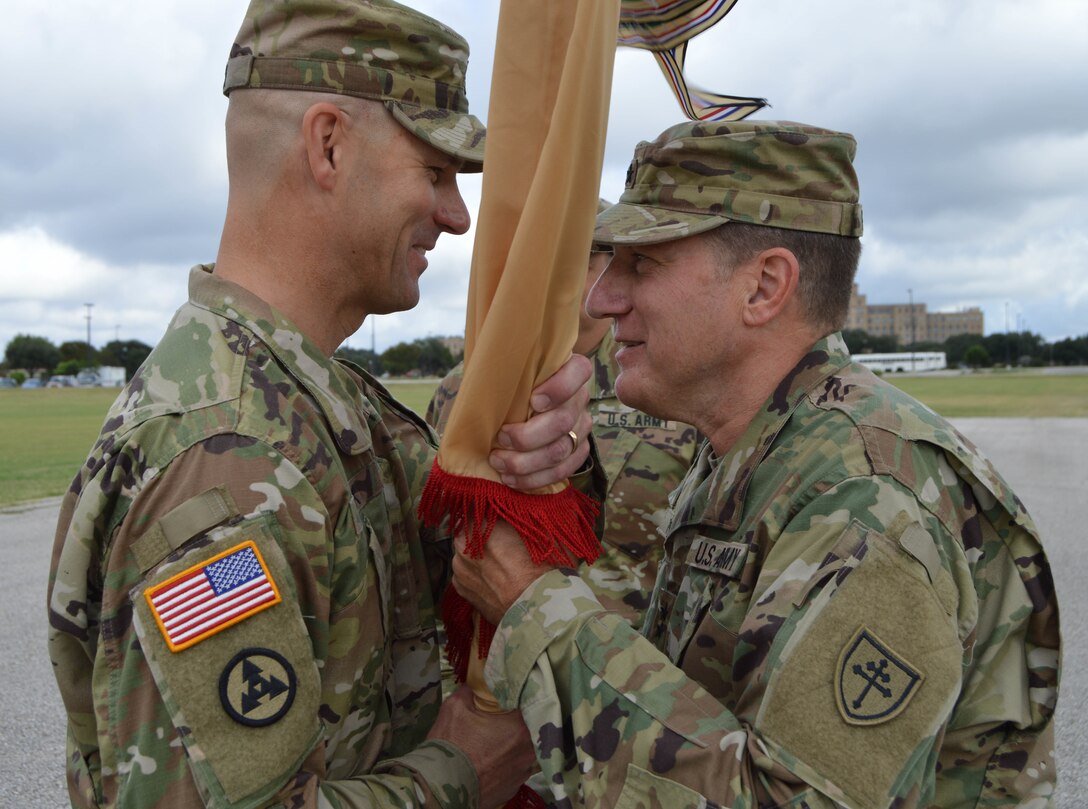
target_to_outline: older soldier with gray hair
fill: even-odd
[[[671,502],[664,559],[641,636],[599,604],[591,589],[570,571],[533,567],[506,526],[497,528],[484,560],[455,559],[455,585],[499,628],[486,665],[488,683],[504,707],[521,706],[536,740],[546,782],[561,805],[667,807],[1052,807],[1055,779],[1053,718],[1061,669],[1058,612],[1051,573],[1034,524],[1002,478],[969,442],[936,414],[852,361],[840,335],[859,254],[862,227],[851,135],[798,124],[748,120],[740,123],[678,125],[637,148],[620,203],[599,216],[596,240],[615,245],[615,257],[588,297],[590,314],[614,318],[620,400],[655,416],[691,422],[708,438]]]
[[[49,586],[50,652],[69,719],[68,774],[74,807],[448,807],[499,806],[536,765],[520,715],[483,716],[463,690],[441,706],[435,601],[448,573],[451,540],[424,532],[415,520],[416,502],[435,455],[433,432],[363,371],[329,357],[371,315],[409,309],[417,303],[419,278],[441,233],[465,233],[470,217],[457,188],[457,172],[480,170],[484,132],[463,95],[468,44],[439,22],[388,0],[253,0],[226,68],[229,199],[217,262],[190,271],[189,297],[146,362],[112,407],[98,442],[62,504]],[[588,361],[577,357],[535,391],[546,402],[526,424],[505,426],[512,449],[496,453],[521,489],[567,478],[586,458],[585,446],[572,453],[568,430],[586,434]]]

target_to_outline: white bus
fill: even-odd
[[[852,355],[853,360],[873,370],[886,373],[895,372],[927,371],[945,369],[947,361],[945,352],[920,351],[913,352],[856,354]]]

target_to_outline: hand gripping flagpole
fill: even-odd
[[[529,494],[505,487],[486,461],[501,425],[524,421],[531,413],[530,392],[569,359],[577,332],[578,316],[598,199],[618,24],[619,0],[502,0],[489,108],[481,204],[472,260],[467,318],[464,376],[418,510],[423,523],[434,527],[448,519],[448,531],[467,534],[466,554],[481,559],[491,530],[499,519],[510,523],[518,531],[535,563],[569,564],[572,557],[592,561],[600,552],[594,529],[598,505],[566,483]],[[470,678],[479,703],[493,702],[479,671],[495,629],[450,587],[442,601],[449,659],[460,681]],[[537,795],[525,786],[510,805],[541,805]]]

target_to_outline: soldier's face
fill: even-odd
[[[579,319],[578,338],[576,342],[575,351],[579,353],[587,353],[596,347],[604,337],[611,325],[611,321],[604,319],[596,319],[590,316],[586,309],[586,303],[589,293],[607,266],[612,256],[612,249],[602,247],[593,249],[589,256],[587,273]]]
[[[739,323],[735,313],[739,292],[730,283],[734,275],[722,266],[721,251],[702,234],[660,244],[615,248],[615,256],[589,294],[586,310],[594,317],[614,317],[613,331],[620,348],[615,357],[621,369],[615,391],[623,403],[655,416],[686,421],[699,425],[720,396],[720,386],[736,363]]]
[[[441,233],[464,234],[469,227],[470,217],[457,185],[457,174],[462,162],[438,150],[414,136],[391,119],[386,122],[390,128],[378,146],[370,136],[357,138],[358,159],[348,189],[350,214],[357,229],[357,236],[352,241],[352,264],[358,268],[357,288],[367,314],[378,314],[411,309],[419,300],[419,278],[428,266],[427,252],[433,249]]]

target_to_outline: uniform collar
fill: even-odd
[[[757,468],[798,405],[808,394],[850,363],[850,354],[840,333],[835,333],[816,342],[778,385],[761,407],[742,435],[728,451],[720,457],[715,456],[709,442],[704,445],[685,484],[678,490],[675,502],[681,504],[681,510],[674,515],[670,529],[692,523],[716,525],[726,530],[735,530],[739,525],[748,486]]]
[[[610,328],[603,338],[588,356],[593,364],[593,371],[590,384],[590,401],[615,398],[615,385],[618,367],[615,361],[615,353],[619,349]]]
[[[328,357],[284,315],[247,289],[214,275],[214,265],[198,265],[189,272],[189,295],[191,303],[239,324],[254,333],[303,388],[310,394],[329,423],[338,446],[345,454],[358,454],[371,448],[371,436],[365,420],[380,419],[358,381],[346,367]]]

